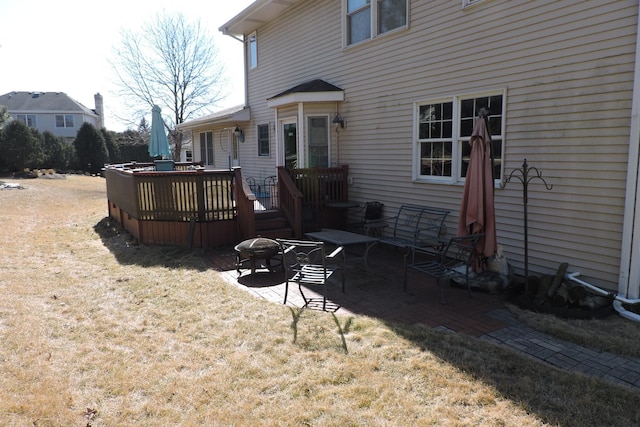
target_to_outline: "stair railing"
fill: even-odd
[[[296,238],[302,238],[303,234],[302,217],[302,211],[303,193],[297,188],[296,184],[284,166],[279,166],[277,171],[278,177],[277,181],[279,201],[279,211],[286,219],[293,229],[294,234]]]
[[[242,175],[240,167],[233,168],[235,175],[235,179],[234,192],[236,204],[237,218],[239,235],[242,241],[256,236],[256,223],[254,205],[256,198],[250,187]]]

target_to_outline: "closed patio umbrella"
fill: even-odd
[[[470,139],[471,151],[469,164],[465,181],[463,197],[461,204],[457,235],[462,236],[480,233],[485,233],[484,238],[480,240],[477,248],[478,252],[486,258],[493,256],[496,251],[497,242],[495,224],[494,189],[493,168],[491,156],[491,137],[486,120],[482,115],[477,119]],[[482,263],[476,263],[473,268],[478,272],[483,270]]]
[[[169,158],[171,154],[169,143],[167,137],[165,127],[161,115],[161,109],[155,104],[152,109],[152,119],[150,137],[148,152],[151,157],[156,157]]]

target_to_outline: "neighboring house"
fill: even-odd
[[[349,165],[349,198],[357,201],[380,200],[388,215],[404,202],[451,209],[448,231],[455,234],[465,174],[471,128],[479,107],[489,107],[497,165],[495,196],[498,240],[511,264],[522,274],[524,262],[523,185],[516,177],[505,185],[506,178],[526,162],[539,170],[553,188],[549,192],[537,178],[528,184],[528,217],[529,271],[534,274],[554,273],[564,261],[586,281],[636,299],[640,293],[640,191],[638,176],[640,132],[640,83],[637,0],[540,0],[533,2],[498,0],[258,0],[220,28],[223,33],[245,42],[246,102],[241,119],[231,113],[180,124],[181,129],[193,131],[194,158],[218,168],[239,163],[244,175],[258,179],[274,174],[276,165],[321,166]],[[232,131],[237,126],[244,132],[244,143],[233,145]]]
[[[91,110],[62,92],[11,92],[0,96],[0,104],[7,107],[9,115],[14,119],[19,120],[41,132],[48,131],[56,136],[65,138],[66,141],[71,142],[75,139],[78,129],[86,122],[92,124],[98,129],[103,128],[103,97],[98,93],[94,95],[95,109]]]

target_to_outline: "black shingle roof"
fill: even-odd
[[[321,79],[316,79],[311,81],[306,82],[293,87],[268,99],[271,99],[294,93],[311,92],[323,92],[342,91],[342,89]]]

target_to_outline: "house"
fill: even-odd
[[[41,132],[47,131],[70,142],[74,140],[79,129],[85,121],[100,129],[104,127],[103,98],[99,93],[94,95],[95,109],[91,110],[62,92],[11,92],[0,96],[0,105],[7,107],[9,115],[14,119],[19,120]]]
[[[640,297],[640,203],[639,190],[640,101],[639,6],[636,0],[541,0],[529,3],[500,0],[313,0],[258,0],[220,27],[220,31],[244,43],[246,104],[233,112],[182,124],[182,128],[193,132],[194,158],[216,168],[239,164],[244,175],[259,178],[273,174],[276,166],[349,165],[349,198],[357,201],[380,200],[390,212],[407,202],[451,209],[448,231],[455,234],[467,160],[469,135],[479,108],[489,108],[496,163],[495,196],[498,240],[513,267],[521,274],[524,263],[524,199],[526,194],[529,271],[535,274],[554,273],[564,261],[586,281],[634,299]],[[525,161],[534,169],[525,186],[517,176]],[[536,170],[553,189],[548,190],[539,179],[533,179]],[[242,132],[243,142],[234,142],[236,128]]]

